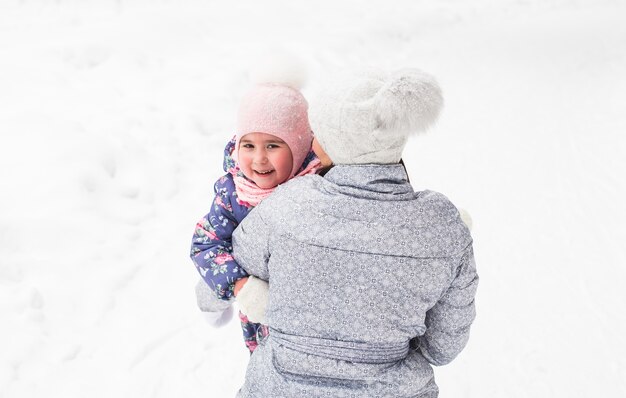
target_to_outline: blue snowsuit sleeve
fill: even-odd
[[[197,223],[193,236],[190,255],[197,269],[204,280],[215,292],[218,298],[228,300],[233,297],[234,284],[237,280],[249,276],[232,257],[232,233],[250,209],[236,202],[236,193],[234,183],[231,175],[227,174],[219,179],[215,184],[215,195],[210,212]]]

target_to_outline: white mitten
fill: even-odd
[[[248,320],[254,323],[258,323],[265,324],[266,320],[265,315],[269,299],[269,283],[253,276],[250,276],[239,292],[236,298],[241,312],[248,317]]]
[[[201,311],[206,322],[215,327],[221,327],[229,322],[233,315],[232,306],[232,302],[228,301],[220,300],[216,295],[202,279],[197,284],[195,288],[196,297],[198,306]]]
[[[472,229],[472,219],[470,215],[466,210],[462,209],[458,209],[462,220],[466,225],[471,232]]]
[[[220,312],[201,312],[202,316],[206,323],[216,328],[219,328],[228,324],[233,317],[233,310],[232,305],[226,309]]]

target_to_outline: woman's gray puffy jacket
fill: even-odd
[[[414,192],[402,165],[343,165],[332,168],[325,176],[310,176],[294,179],[280,187],[245,218],[233,235],[235,260],[249,273],[270,282],[270,299],[267,313],[270,335],[252,355],[239,397],[436,397],[438,393],[431,365],[443,365],[455,358],[467,343],[470,326],[475,316],[474,298],[478,281],[472,248],[472,239],[455,206],[443,195],[430,191]]]

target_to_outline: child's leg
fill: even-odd
[[[239,315],[241,323],[244,339],[245,344],[249,350],[251,355],[255,349],[256,349],[258,345],[257,334],[260,324],[250,322],[246,316],[241,312],[239,312]]]

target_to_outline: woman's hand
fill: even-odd
[[[247,283],[248,279],[248,277],[246,277],[236,281],[234,287],[233,293],[235,296],[236,297],[243,286]]]

